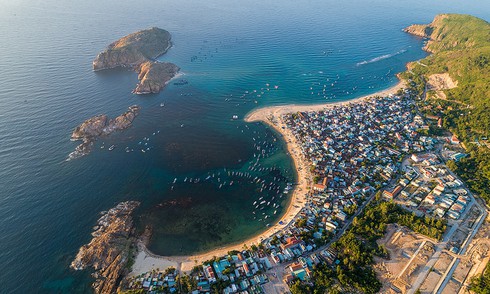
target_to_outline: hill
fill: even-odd
[[[169,32],[163,29],[154,27],[149,29],[143,30],[127,35],[112,43],[93,60],[93,67],[94,71],[102,70],[120,67],[125,68],[131,68],[138,72],[138,77],[139,81],[133,93],[140,94],[158,93],[165,87],[169,80],[173,78],[178,72],[180,68],[172,63],[155,61],[155,58],[167,52],[171,45],[171,36]]]
[[[480,194],[485,200],[490,201],[490,153],[488,139],[490,132],[490,23],[473,16],[456,14],[442,14],[436,16],[431,24],[423,25],[412,25],[405,29],[406,32],[428,39],[424,49],[433,54],[424,59],[408,64],[408,70],[400,76],[408,80],[412,88],[422,99],[419,103],[420,109],[427,115],[439,117],[443,120],[443,127],[454,133],[463,144],[470,156],[455,164],[450,164],[457,173],[468,182],[471,189]]]

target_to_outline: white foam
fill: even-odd
[[[376,62],[393,57],[394,56],[402,54],[406,52],[407,50],[404,49],[392,54],[388,54],[377,57],[374,58],[367,61],[358,62],[356,65],[359,66]]]

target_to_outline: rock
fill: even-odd
[[[171,63],[163,63],[153,60],[163,54],[171,47],[170,34],[168,31],[155,27],[150,29],[144,30],[128,35],[109,45],[106,50],[98,54],[93,63],[93,68],[95,71],[119,67],[127,68],[131,68],[139,73],[138,78],[140,81],[133,93],[140,94],[157,93],[163,89],[169,80],[175,76],[180,69],[175,65]]]
[[[89,119],[85,121],[74,130],[71,137],[74,140],[82,139],[86,138],[95,137],[102,135],[103,131],[107,124],[108,119],[106,115],[99,115]]]
[[[90,153],[94,142],[96,141],[98,137],[105,135],[110,135],[112,132],[129,128],[137,115],[138,115],[141,107],[134,105],[129,107],[128,111],[110,121],[106,115],[98,115],[85,121],[74,130],[71,137],[72,140],[83,140],[82,144],[78,145],[74,151],[70,153],[67,160],[75,159]]]
[[[430,38],[431,32],[430,25],[412,24],[414,25],[412,25],[402,30],[413,35],[418,36],[424,38]]]
[[[129,201],[120,203],[115,207],[111,209],[98,220],[95,230],[92,234],[95,237],[87,244],[82,246],[70,266],[72,268],[76,270],[83,270],[90,266],[96,271],[93,275],[96,280],[92,285],[96,294],[115,293],[119,285],[122,276],[126,274],[128,269],[127,264],[135,241],[132,214],[134,209],[138,207],[140,203],[136,201]]]
[[[180,69],[175,65],[171,63],[164,63],[147,61],[143,63],[139,66],[138,72],[139,72],[138,78],[140,81],[135,89],[132,93],[139,94],[158,93],[163,89],[170,79],[171,80],[177,74]]]
[[[149,29],[130,34],[110,44],[107,49],[99,54],[93,61],[93,70],[100,70],[118,67],[137,67],[142,63],[154,59],[163,54],[171,47],[171,37],[169,31],[154,27]]]

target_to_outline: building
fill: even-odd
[[[402,187],[401,186],[397,186],[390,190],[387,189],[383,191],[383,197],[389,200],[390,200],[397,196],[398,194],[402,189]]]

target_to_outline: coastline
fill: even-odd
[[[286,126],[281,118],[284,114],[291,113],[309,111],[320,111],[327,108],[355,103],[359,103],[369,98],[377,96],[386,96],[390,94],[394,94],[400,89],[404,88],[405,82],[400,80],[397,84],[387,89],[381,91],[360,97],[345,101],[329,103],[298,105],[294,104],[265,107],[256,109],[247,114],[244,120],[247,122],[262,122],[273,128],[277,132],[281,135],[286,144],[287,149],[293,160],[293,163],[297,173],[297,184],[294,189],[288,206],[285,213],[276,223],[266,230],[241,242],[214,249],[200,254],[181,256],[161,256],[151,253],[146,247],[142,241],[138,241],[138,252],[135,259],[130,276],[135,276],[152,270],[158,268],[161,270],[170,267],[174,267],[180,271],[190,271],[196,265],[217,256],[221,256],[232,250],[240,250],[247,246],[254,244],[259,244],[261,240],[266,239],[272,236],[280,230],[285,228],[290,225],[294,218],[301,210],[305,202],[305,194],[312,182],[312,178],[308,161],[302,155],[300,146],[292,133]]]

